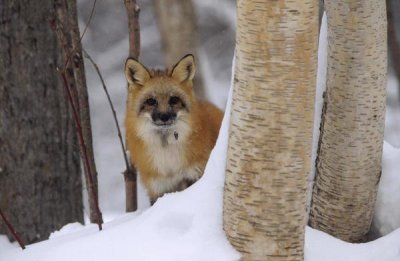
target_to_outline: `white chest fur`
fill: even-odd
[[[159,176],[151,181],[151,184],[153,192],[161,194],[166,192],[180,190],[179,184],[184,180],[191,181],[195,181],[200,178],[202,171],[198,166],[188,166],[187,162],[186,162],[184,146],[180,143],[174,143],[164,146],[154,146],[149,149],[149,156],[152,162],[153,167],[158,171]]]
[[[162,176],[179,175],[184,170],[187,165],[185,154],[186,154],[185,146],[191,129],[187,121],[182,119],[177,120],[173,126],[165,128],[161,128],[154,125],[149,118],[152,118],[148,115],[145,117],[139,118],[137,123],[138,129],[138,135],[141,137],[145,144],[147,154],[155,170]]]
[[[187,120],[182,119],[178,120],[175,125],[168,128],[162,129],[154,126],[150,120],[150,116],[142,118],[139,118],[137,122],[138,129],[138,135],[141,137],[145,144],[147,157],[148,157],[151,165],[158,174],[157,178],[153,179],[151,182],[153,192],[161,194],[166,192],[179,190],[178,185],[185,179],[191,181],[196,181],[202,174],[202,169],[198,166],[188,164],[186,157],[187,151],[187,146],[186,142],[191,132],[191,128]]]
[[[184,169],[186,164],[185,153],[184,149],[182,145],[178,143],[170,143],[163,146],[160,141],[160,144],[155,144],[148,146],[148,155],[152,162],[152,164],[155,169],[160,175],[165,177],[179,175]],[[154,138],[159,138],[158,136]]]

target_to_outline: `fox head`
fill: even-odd
[[[193,80],[195,73],[195,66],[193,54],[184,56],[171,70],[160,71],[148,69],[135,59],[128,58],[125,65],[125,75],[128,82],[128,97],[127,120],[126,124],[132,124],[135,129],[138,136],[142,138],[145,142],[156,142],[160,140],[163,146],[183,140],[188,136],[191,128],[190,116],[195,100],[193,89]],[[159,136],[161,139],[155,139],[155,134]]]

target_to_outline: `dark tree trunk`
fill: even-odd
[[[72,118],[70,117],[69,106],[63,91],[63,87],[56,69],[57,64],[61,64],[61,51],[54,33],[50,26],[50,19],[54,17],[55,8],[53,1],[21,1],[4,0],[0,5],[0,193],[0,206],[26,242],[30,243],[48,238],[51,232],[70,222],[83,221],[82,193],[81,174],[78,147]],[[6,229],[0,222],[0,233],[6,233]]]
[[[84,66],[82,54],[82,49],[77,18],[77,11],[76,0],[56,0],[54,2],[56,6],[57,18],[55,24],[59,31],[59,43],[61,42],[63,46],[63,52],[64,64],[66,72],[66,76],[69,86],[69,91],[71,91],[75,108],[79,114],[79,121],[85,146],[80,145],[80,151],[85,168],[85,178],[88,194],[90,211],[89,216],[92,223],[103,224],[102,215],[98,206],[98,188],[97,173],[93,150],[92,137],[88,96]]]

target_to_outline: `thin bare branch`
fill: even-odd
[[[8,229],[12,235],[13,237],[19,244],[22,249],[25,249],[25,245],[20,237],[12,225],[7,219],[1,209],[0,210],[0,215],[2,218]]]
[[[91,57],[86,51],[87,50],[82,49],[83,52],[85,57],[86,58],[90,61],[97,73],[99,77],[102,84],[102,86],[106,94],[110,107],[112,111],[115,124],[117,129],[118,135],[118,136],[122,150],[126,166],[126,169],[129,169],[130,167],[126,151],[125,146],[123,142],[120,128],[117,117],[116,112],[109,94],[107,87],[100,71],[97,65]]]
[[[97,1],[98,0],[94,0],[91,11],[89,17],[82,34],[79,39],[79,42],[80,44],[83,38],[86,33],[91,21],[94,14],[95,9]],[[72,51],[68,55],[63,68],[67,68],[70,61],[76,51],[77,51],[78,47],[77,45],[76,47],[74,47]]]
[[[95,202],[95,210],[97,214],[97,223],[100,231],[102,227],[101,213],[99,208],[98,197],[96,190],[94,189],[94,185],[93,178],[91,174],[92,172],[85,143],[84,141],[81,123],[80,122],[78,113],[74,105],[71,91],[68,86],[68,82],[65,71],[60,70],[58,69],[63,81],[64,87],[68,95],[68,100],[71,106],[73,113],[73,117],[75,122],[76,130],[78,135],[79,143],[81,147],[81,151],[83,151],[83,155],[82,155],[87,177],[88,181],[89,192],[91,196]]]
[[[91,11],[90,15],[84,29],[82,34],[80,38],[80,42],[81,42],[89,26],[93,16],[95,9],[97,1],[98,0],[94,0]]]

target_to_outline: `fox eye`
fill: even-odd
[[[157,104],[157,100],[153,98],[148,98],[145,102],[147,105],[152,106],[156,105]]]
[[[172,105],[176,105],[180,100],[180,98],[176,96],[172,96],[169,100],[169,104]]]

